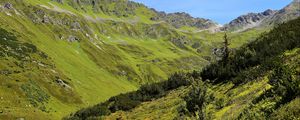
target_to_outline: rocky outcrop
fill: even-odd
[[[42,20],[42,23],[50,23],[50,17],[46,15],[45,14]]]
[[[57,79],[55,82],[60,86],[66,89],[71,90],[72,90],[72,87],[67,84],[67,82],[66,82],[61,79]]]
[[[69,35],[68,40],[67,38],[68,42],[75,42],[81,40],[77,37],[72,35]]]
[[[187,49],[186,45],[190,44],[190,40],[189,40],[184,36],[179,36],[181,37],[171,38],[171,42],[178,47],[183,49]]]
[[[5,3],[4,6],[4,8],[8,9],[12,9],[13,7],[14,6],[10,3]]]
[[[81,29],[80,23],[78,22],[73,22],[71,25],[71,29],[76,31]]]

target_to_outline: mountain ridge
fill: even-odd
[[[235,31],[241,31],[253,28],[261,28],[273,26],[277,24],[280,24],[287,21],[295,19],[300,16],[300,1],[298,0],[293,0],[292,2],[283,8],[279,10],[270,10],[270,9],[260,13],[249,13],[245,15],[240,16],[229,23],[224,25],[224,28],[220,28],[224,30]]]
[[[202,30],[204,29],[208,29],[212,27],[216,27],[217,24],[211,20],[202,18],[195,18],[186,13],[182,12],[171,13],[159,12],[152,8],[149,8],[143,4],[128,0],[117,0],[113,1],[105,0],[74,0],[76,1],[68,0],[52,0],[59,3],[64,4],[68,4],[75,8],[75,9],[80,10],[86,11],[84,7],[83,6],[87,5],[93,7],[93,11],[97,13],[97,12],[101,12],[108,15],[115,15],[119,17],[129,18],[132,15],[137,15],[136,10],[137,9],[141,9],[138,7],[142,7],[144,9],[148,9],[148,13],[144,13],[144,14],[148,14],[153,17],[148,18],[148,20],[159,22],[163,21],[171,25],[176,28],[179,28],[184,26],[195,27]],[[108,7],[104,4],[110,4],[113,3],[117,3],[118,5],[117,6],[119,7],[111,8]]]
[[[226,24],[222,26],[212,20],[203,18],[193,17],[189,14],[184,12],[166,13],[162,11],[158,11],[152,8],[149,8],[141,3],[136,2],[128,0],[121,0],[117,2],[119,0],[114,1],[100,0],[77,0],[73,1],[69,0],[51,0],[63,4],[68,4],[72,6],[76,9],[86,11],[83,5],[88,5],[93,7],[93,12],[102,12],[108,15],[115,15],[118,17],[122,17],[124,18],[135,19],[128,16],[133,15],[137,15],[135,11],[138,7],[142,7],[144,9],[148,9],[149,13],[142,13],[144,14],[148,14],[151,16],[145,19],[154,22],[165,22],[174,27],[179,28],[187,26],[190,27],[194,27],[199,30],[208,30],[213,32],[228,31],[242,31],[253,28],[265,27],[270,25],[274,25],[280,23],[296,18],[300,12],[299,10],[291,13],[286,13],[290,15],[284,18],[279,17],[285,14],[281,15],[284,11],[289,12],[297,9],[299,1],[295,0],[284,8],[280,10],[272,10],[268,9],[263,12],[259,13],[249,13],[242,15]],[[125,7],[121,7],[110,9],[104,6],[106,3],[110,3],[115,2],[120,4],[125,4]],[[116,11],[126,11],[121,13]],[[294,5],[294,9],[288,9],[293,7]],[[118,6],[124,6],[120,5]]]
[[[231,31],[238,30],[243,30],[256,27],[259,26],[262,21],[267,18],[275,14],[278,11],[269,9],[265,11],[260,13],[249,13],[245,15],[240,16],[237,18],[233,20],[227,24],[225,24],[223,30],[227,30]]]

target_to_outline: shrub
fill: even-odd
[[[201,80],[197,80],[192,84],[192,88],[184,99],[186,102],[186,107],[189,112],[198,119],[203,120],[205,119],[205,106],[208,101],[208,96],[207,87],[204,82],[201,81]]]
[[[300,95],[300,82],[299,78],[296,78],[294,77],[295,73],[295,69],[291,68],[287,65],[283,65],[282,63],[277,63],[277,64],[273,72],[270,76],[269,79],[270,79],[269,84],[271,84],[273,87],[272,91],[277,95],[282,97],[282,99],[280,103],[276,103],[279,105],[277,106],[278,108],[280,104],[284,104],[294,99],[298,96]]]

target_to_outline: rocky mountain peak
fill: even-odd
[[[277,12],[273,15],[269,17],[263,21],[263,25],[266,25],[279,24],[283,22],[285,22],[299,17],[300,15],[300,0],[295,0],[288,5],[282,9]]]
[[[241,30],[254,27],[259,25],[264,19],[275,14],[278,11],[269,9],[265,11],[260,13],[249,13],[245,15],[240,16],[235,19],[228,24],[225,25],[223,29],[224,30]]]
[[[265,16],[267,16],[272,15],[278,11],[274,10],[268,9],[265,11],[261,13]]]

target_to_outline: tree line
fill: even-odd
[[[113,97],[106,101],[97,105],[84,109],[80,110],[77,112],[65,118],[65,119],[76,120],[83,120],[92,118],[96,118],[113,113],[120,110],[124,111],[128,111],[134,108],[139,105],[143,102],[150,101],[154,99],[160,98],[166,95],[169,91],[173,90],[182,86],[187,86],[191,84],[190,80],[191,76],[190,74],[186,74],[182,72],[178,72],[169,77],[169,79],[165,81],[157,83],[151,84],[142,85],[139,90],[132,92],[127,93],[118,95]]]

